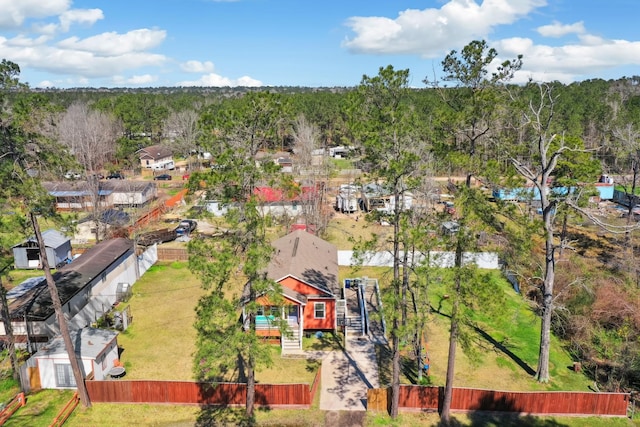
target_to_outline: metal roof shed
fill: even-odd
[[[71,257],[71,243],[69,238],[60,232],[54,229],[50,229],[43,232],[42,235],[45,245],[48,262],[51,268],[55,268],[66,263]],[[14,264],[16,269],[36,269],[41,267],[41,263],[39,249],[36,237],[32,236],[24,241],[12,247],[14,258]]]

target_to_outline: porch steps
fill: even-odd
[[[361,316],[350,316],[346,318],[346,331],[348,336],[361,336],[363,332],[362,325],[362,320]]]
[[[295,334],[291,337],[281,336],[281,343],[282,351],[283,353],[299,351],[302,349],[300,337],[299,334]]]

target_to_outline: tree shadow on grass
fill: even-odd
[[[480,328],[476,326],[473,326],[473,329],[484,339],[489,343],[494,346],[494,348],[500,351],[511,359],[529,375],[535,375],[536,371],[523,360],[518,356],[510,350],[504,342],[499,342],[485,331]],[[450,316],[436,309],[432,306],[430,306],[431,310],[436,313],[444,317],[450,318]]]
[[[497,413],[484,412],[480,411],[476,411],[468,414],[469,422],[463,422],[453,417],[449,422],[441,421],[434,426],[439,427],[568,427],[568,425],[557,422],[556,420],[539,418],[529,415]]]
[[[244,408],[233,408],[225,406],[203,406],[196,419],[195,427],[234,426],[251,426],[256,425],[255,419],[248,419],[245,417]]]

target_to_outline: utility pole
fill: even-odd
[[[57,320],[69,359],[76,383],[78,395],[83,406],[91,408],[91,404],[80,365],[71,339],[66,317],[65,317],[59,295],[53,279],[47,257],[45,244],[34,212],[30,212],[30,217],[39,247],[41,263],[46,279]]]

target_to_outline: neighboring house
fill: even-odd
[[[260,203],[258,208],[263,216],[269,214],[276,217],[286,216],[291,217],[297,217],[303,213],[301,204],[308,201],[318,193],[314,187],[308,187],[304,186],[299,188],[299,191],[292,192],[292,194],[287,194],[284,190],[263,186],[254,188],[254,193],[257,197]]]
[[[276,159],[276,164],[277,164],[281,167],[281,171],[285,173],[292,173],[293,171],[293,162],[291,158],[287,157],[280,157]]]
[[[155,182],[118,180],[103,182],[104,188],[111,191],[111,202],[113,207],[141,207],[156,199],[158,195],[158,190]]]
[[[99,208],[104,208],[112,206],[111,195],[112,191],[108,188],[105,188],[104,183],[100,181],[89,182],[85,181],[62,181],[58,182],[43,182],[42,185],[55,200],[55,207],[57,211],[90,211]]]
[[[73,238],[77,242],[83,242],[96,240],[96,233],[99,240],[103,240],[108,236],[111,229],[126,227],[131,224],[129,214],[124,211],[116,209],[108,209],[98,213],[92,213],[77,222]]]
[[[154,182],[122,180],[111,180],[107,181],[97,181],[96,185],[82,181],[68,182],[43,182],[43,186],[50,195],[54,197],[56,210],[61,211],[93,211],[97,209],[106,209],[114,207],[140,207],[157,198],[157,187]]]
[[[73,330],[85,327],[96,321],[115,304],[118,298],[118,289],[125,285],[132,285],[140,276],[138,260],[131,240],[122,238],[117,238],[98,243],[68,264],[61,268],[53,275],[64,312],[69,320],[69,327]],[[42,277],[38,280],[31,280],[11,290],[7,295],[9,306],[9,314],[16,342],[27,346],[28,350],[33,350],[58,334],[59,330],[46,280]],[[7,340],[4,324],[0,323],[0,340]]]
[[[83,328],[71,332],[71,339],[74,345],[76,355],[81,363],[84,379],[92,372],[94,380],[104,380],[118,358],[117,332],[108,330],[91,328]],[[42,347],[38,351],[34,356],[37,364],[41,387],[45,389],[73,389],[77,388],[68,355],[62,337],[57,336]]]
[[[140,149],[135,153],[138,154],[142,168],[158,170],[159,169],[172,169],[176,166],[170,167],[165,167],[166,165],[173,164],[173,159],[171,150],[167,147],[162,145],[154,145]]]
[[[57,267],[63,265],[71,259],[71,243],[70,239],[60,232],[52,228],[41,233],[45,245],[47,256],[47,261],[52,269]],[[42,267],[39,245],[35,236],[33,236],[12,247],[14,258],[14,265],[16,269],[37,269]]]
[[[280,331],[269,322],[277,316],[287,321],[293,335],[288,341],[293,341],[296,347],[301,349],[301,339],[303,331],[335,331],[337,327],[337,304],[340,294],[340,286],[338,282],[338,265],[337,250],[335,246],[306,231],[297,230],[273,242],[274,252],[267,269],[268,278],[281,284],[284,306],[272,306],[265,296],[258,299],[262,307],[256,319],[256,329],[258,334],[266,336],[280,336]]]
[[[209,213],[216,217],[221,217],[225,216],[228,212],[230,207],[229,204],[216,200],[205,200],[204,205],[208,213]]]
[[[382,186],[375,183],[371,183],[362,187],[360,201],[361,209],[366,212],[376,211],[391,215],[395,210],[395,198],[393,194]],[[399,198],[400,210],[409,210],[412,208],[413,200],[413,194],[407,190],[401,193]]]

